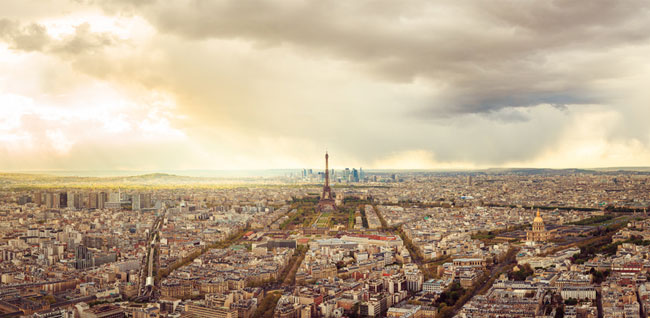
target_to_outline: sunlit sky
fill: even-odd
[[[406,0],[402,1],[206,0],[1,0],[0,5],[0,171],[59,170],[103,170],[264,169],[320,167],[325,149],[330,152],[333,166],[391,169],[478,169],[496,167],[592,168],[592,167],[650,166],[650,5],[649,1],[577,1],[483,0],[453,1]]]

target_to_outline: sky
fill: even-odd
[[[321,167],[326,148],[334,168],[359,167],[370,169],[478,169],[498,167],[590,168],[596,167],[650,166],[650,2],[643,0],[608,1],[454,0],[307,1],[303,0],[1,0],[0,5],[0,171],[59,170],[111,170],[272,169]]]

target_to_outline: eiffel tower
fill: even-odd
[[[335,210],[335,201],[332,196],[331,189],[329,183],[329,173],[328,160],[329,156],[326,151],[325,157],[325,161],[326,165],[325,170],[325,183],[323,187],[322,194],[318,205],[318,209],[322,211],[325,210]]]

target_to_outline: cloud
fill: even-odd
[[[37,149],[51,157],[44,166],[86,165],[90,167],[137,165],[158,168],[279,168],[321,165],[321,152],[328,147],[335,165],[387,168],[484,167],[509,165],[560,166],[562,162],[580,166],[620,162],[622,166],[639,160],[602,155],[599,149],[614,148],[631,157],[650,148],[650,132],[644,119],[650,115],[646,88],[650,66],[649,12],[645,2],[633,0],[619,3],[596,1],[578,5],[563,1],[356,1],[352,2],[219,0],[140,0],[76,0],[67,4],[57,0],[63,10],[44,10],[35,2],[8,4],[7,18],[0,20],[0,58],[8,63],[0,64],[0,96],[13,96],[10,100],[29,100],[34,107],[20,115],[22,128],[0,128],[5,153],[19,153],[1,163],[13,167],[38,165],[38,160],[22,160],[27,156],[36,157]],[[588,153],[591,160],[570,160],[571,156]],[[581,120],[597,113],[597,119]]]
[[[187,150],[186,135],[170,127],[168,118],[160,118],[153,114],[145,115],[144,119],[135,112],[124,110],[115,110],[105,116],[94,116],[87,114],[76,114],[74,109],[67,112],[61,108],[55,109],[59,114],[53,115],[41,106],[36,105],[28,99],[22,99],[22,104],[5,104],[8,100],[5,95],[0,97],[4,104],[21,108],[13,117],[13,126],[0,129],[0,165],[5,169],[14,170],[63,169],[96,169],[101,170],[109,168],[131,169],[135,167],[144,168],[159,169],[163,166],[175,166],[184,164],[181,160],[187,160],[181,155]],[[5,115],[3,110],[0,114]]]
[[[609,97],[594,89],[593,84],[634,70],[609,52],[618,48],[647,44],[650,26],[650,11],[646,1],[628,1],[613,5],[607,1],[591,1],[585,5],[564,1],[490,1],[399,1],[314,2],[310,1],[194,1],[153,1],[104,1],[105,6],[132,10],[142,15],[162,32],[196,40],[213,39],[235,39],[249,41],[261,47],[290,47],[323,57],[349,61],[383,80],[402,82],[421,80],[438,89],[420,114],[459,113],[483,113],[509,107],[524,107],[542,104],[568,105],[598,103]]]
[[[34,51],[67,55],[77,55],[87,53],[93,53],[106,47],[113,45],[117,42],[115,37],[109,33],[92,32],[89,23],[84,23],[74,27],[74,33],[64,36],[60,39],[53,38],[48,32],[46,27],[37,23],[32,23],[24,25],[16,21],[7,19],[0,19],[0,38],[9,44],[11,49],[29,52]]]
[[[66,54],[70,54],[74,55],[89,52],[93,52],[109,46],[113,45],[117,42],[114,36],[109,33],[97,33],[91,31],[89,23],[84,23],[75,27],[75,31],[73,35],[64,37],[61,41],[51,48],[54,53]]]
[[[0,38],[1,38],[10,43],[12,49],[28,51],[39,51],[49,44],[51,39],[47,33],[46,28],[38,24],[32,24],[25,26],[20,26],[17,22],[5,19],[1,19],[0,22]]]

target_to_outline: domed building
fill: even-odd
[[[540,210],[538,208],[536,216],[533,221],[532,229],[526,232],[526,240],[529,242],[545,242],[553,238],[552,231],[547,231],[546,227],[542,218],[540,214]]]

